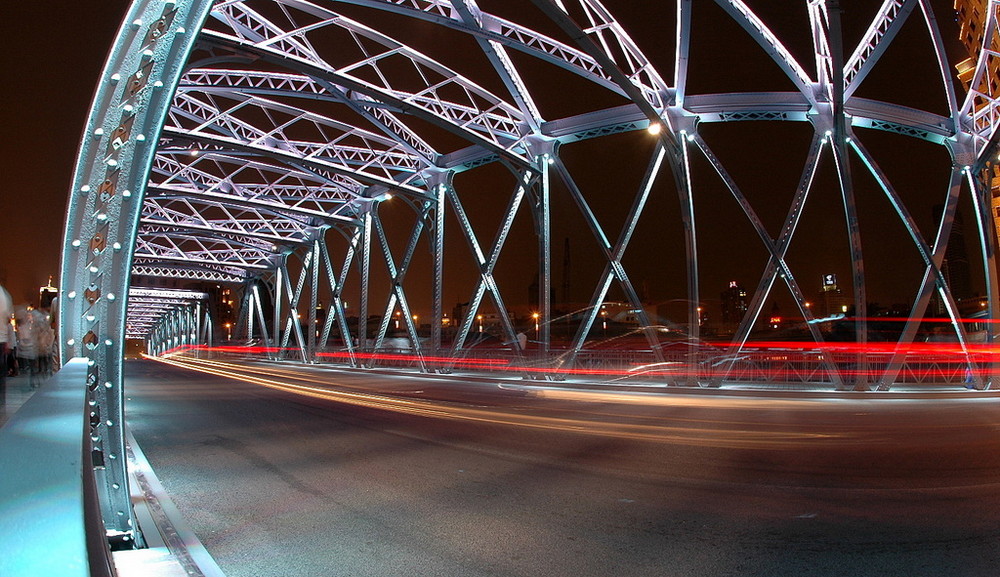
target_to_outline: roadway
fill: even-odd
[[[932,396],[903,394],[754,396],[750,393],[649,395],[551,391],[523,382],[485,379],[457,386],[450,380],[252,364],[204,367],[219,373],[246,375],[252,383],[141,360],[126,362],[127,417],[132,432],[177,508],[228,576],[545,576],[903,575],[993,576],[1000,565],[1000,395],[976,393]]]

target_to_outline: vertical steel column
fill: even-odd
[[[181,337],[179,327],[179,312],[176,307],[170,310],[170,322],[169,329],[171,341],[171,349],[177,350],[175,349],[181,345]]]
[[[284,280],[287,275],[287,256],[283,256],[275,270],[274,281],[273,324],[272,330],[274,346],[280,350],[283,342],[281,338],[282,299],[282,295]],[[276,352],[275,357],[280,358],[282,352]]]
[[[207,347],[210,349],[214,346],[214,324],[212,321],[211,312],[208,302],[204,303],[203,318],[203,337],[202,339]]]
[[[359,348],[363,351],[370,351],[367,334],[367,326],[369,303],[370,277],[370,260],[372,233],[372,218],[369,210],[362,216],[362,224],[360,254],[360,284],[358,330],[358,336]],[[370,210],[374,210],[377,205],[373,203]]]
[[[452,173],[437,173],[434,184],[431,188],[434,200],[432,242],[433,275],[432,286],[431,354],[434,358],[438,358],[442,349],[443,301],[443,278],[445,234],[445,211],[447,191],[451,181]],[[459,319],[452,319],[453,324]],[[448,182],[440,182],[444,179]]]
[[[844,64],[840,15],[841,11],[838,0],[826,0],[828,23],[826,39],[829,44],[830,74],[828,80],[831,88],[833,121],[832,144],[833,155],[837,168],[848,231],[852,264],[855,304],[855,331],[858,348],[855,390],[868,391],[868,358],[865,349],[868,340],[867,319],[867,297],[860,229],[849,158],[847,122],[844,107]]]
[[[546,359],[551,349],[552,295],[551,190],[551,169],[558,159],[558,142],[537,137],[529,140],[529,149],[533,157],[536,171],[538,175],[533,187],[535,191],[532,214],[538,239],[538,297],[539,309],[537,313],[538,332],[536,336],[538,343],[538,355]]]
[[[318,239],[313,241],[313,247],[310,254],[311,266],[310,306],[308,316],[308,321],[309,333],[307,339],[307,353],[306,357],[308,362],[315,362],[316,344],[316,311],[318,303],[320,264],[320,242]]]
[[[172,312],[173,326],[172,325],[173,341],[173,346],[175,350],[185,345],[185,337],[183,328],[184,322],[183,306],[175,306]]]
[[[203,327],[202,322],[202,305],[200,301],[195,303],[194,319],[195,323],[194,330],[194,344],[198,345],[202,344]]]
[[[164,331],[165,353],[170,351],[176,344],[175,340],[173,327],[174,319],[174,310],[171,309],[166,316],[164,327]]]
[[[174,307],[172,314],[172,319],[173,347],[175,350],[181,347],[185,344],[184,340],[183,323],[184,319],[182,307]]]
[[[681,207],[681,219],[684,227],[687,264],[687,280],[689,352],[688,356],[687,385],[698,386],[700,360],[698,356],[700,348],[700,314],[698,310],[700,303],[699,266],[695,212],[687,139],[682,137],[678,145],[680,157],[677,161],[680,165],[673,168]],[[667,142],[663,146],[670,146]]]
[[[965,170],[975,208],[977,230],[983,250],[982,254],[985,273],[987,303],[985,347],[991,350],[1000,339],[1000,286],[998,284],[998,270],[996,256],[998,252],[996,233],[991,212],[991,190],[988,179],[983,183],[969,170]],[[1000,389],[1000,361],[994,353],[985,362],[984,389]],[[984,178],[989,179],[988,175]]]
[[[177,320],[178,346],[183,348],[189,346],[189,331],[188,333],[190,313],[189,312],[189,308],[185,303],[177,307]]]
[[[254,313],[256,309],[256,301],[258,297],[257,292],[257,288],[255,284],[252,284],[249,293],[247,312],[247,342],[252,341],[254,330]]]
[[[551,185],[550,162],[555,160],[556,151],[554,146],[550,152],[544,153],[536,158],[539,171],[537,216],[539,243],[539,295],[540,314],[539,339],[540,355],[544,358],[548,356],[551,348],[551,325],[552,319],[551,282]]]

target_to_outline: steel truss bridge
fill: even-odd
[[[63,255],[60,340],[63,358],[86,357],[90,410],[89,428],[104,521],[109,534],[131,539],[135,527],[124,466],[122,360],[126,337],[146,339],[152,352],[203,343],[220,329],[205,318],[206,293],[132,287],[132,277],[155,277],[242,288],[241,332],[273,352],[312,361],[336,344],[340,362],[363,367],[382,349],[396,321],[408,344],[408,363],[422,370],[448,372],[467,356],[488,312],[509,357],[534,360],[532,378],[558,378],[592,361],[587,340],[599,329],[601,305],[613,295],[630,306],[650,364],[674,362],[678,344],[664,342],[662,325],[644,308],[641,287],[629,272],[654,259],[678,263],[682,359],[702,355],[701,304],[717,290],[703,283],[714,262],[702,255],[715,207],[701,190],[720,188],[750,234],[732,241],[761,251],[758,281],[735,333],[704,366],[664,379],[678,385],[711,386],[746,376],[746,349],[771,297],[781,293],[805,322],[813,364],[801,373],[838,389],[889,389],[905,371],[932,298],[944,304],[952,341],[975,388],[995,388],[1000,372],[989,354],[997,333],[998,293],[988,174],[996,155],[1000,109],[989,81],[999,2],[989,2],[986,39],[970,91],[956,89],[941,33],[930,0],[887,0],[865,19],[860,37],[848,40],[836,1],[804,0],[802,33],[810,39],[793,50],[744,0],[676,1],[656,46],[642,45],[614,15],[640,12],[626,3],[573,0],[494,2],[468,0],[134,0],[98,84],[73,180]],[[810,308],[796,265],[811,238],[799,227],[823,179],[830,181],[841,208],[825,216],[839,222],[855,311],[867,310],[870,277],[862,228],[862,179],[892,206],[891,224],[918,258],[909,313],[877,362],[868,358],[870,323],[859,313],[852,330],[853,350],[837,353]],[[715,152],[719,135],[739,121],[802,128],[802,142],[762,139],[748,145],[772,150],[795,168],[797,184],[771,198],[752,188]],[[894,186],[870,142],[890,133],[902,147],[921,141],[946,153],[940,188],[941,216],[929,232],[907,205],[914,195]],[[860,95],[903,31],[923,37],[943,114]],[[750,54],[766,62],[783,88],[773,91],[695,90],[701,33],[722,23],[737,31],[754,49],[724,51],[724,62],[736,68]],[[572,317],[567,340],[555,346],[552,329],[556,320],[553,234],[568,222],[589,236],[599,263],[585,285],[590,300]],[[975,259],[983,273],[985,334],[974,343],[943,269],[955,216],[962,205],[972,205]],[[519,340],[512,295],[537,274],[531,355]],[[619,181],[612,190],[589,183],[595,168]],[[661,242],[637,241],[644,226],[663,231]],[[458,317],[445,309],[455,296],[466,306]],[[777,203],[783,216],[767,218],[762,212]],[[329,306],[325,320],[315,315],[323,299]],[[627,150],[635,167],[614,160]],[[619,218],[606,217],[609,195]],[[363,329],[369,316],[379,319],[370,332]],[[583,162],[578,151],[600,152]]]

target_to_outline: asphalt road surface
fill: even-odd
[[[460,385],[447,380],[323,370],[212,365],[217,373],[249,373],[253,383],[142,361],[126,362],[127,417],[131,430],[178,509],[229,577],[250,576],[685,576],[994,576],[1000,574],[1000,396],[979,395],[921,398],[891,393],[856,399],[686,394],[643,395],[562,392],[488,380]]]

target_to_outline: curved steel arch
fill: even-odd
[[[566,191],[605,262],[568,352],[548,367],[553,376],[569,369],[594,327],[600,307],[616,282],[633,308],[643,310],[624,257],[642,250],[631,242],[651,195],[670,172],[685,231],[687,325],[693,353],[697,344],[701,293],[693,162],[707,163],[744,215],[767,254],[756,292],[720,366],[688,377],[690,384],[713,385],[726,378],[775,286],[784,285],[805,321],[813,318],[787,256],[823,157],[833,160],[845,214],[858,310],[866,305],[864,263],[850,159],[858,160],[895,210],[924,266],[906,327],[887,366],[872,384],[841,370],[824,355],[822,371],[837,388],[887,388],[895,381],[932,294],[941,295],[962,348],[969,344],[941,266],[959,200],[968,196],[975,205],[990,324],[986,342],[995,343],[999,299],[986,186],[978,174],[996,155],[1000,102],[985,86],[993,52],[984,49],[969,94],[959,106],[930,0],[884,0],[856,47],[843,46],[838,13],[821,1],[808,2],[813,63],[801,63],[743,0],[715,1],[756,42],[787,79],[788,92],[693,94],[689,87],[693,1],[677,0],[673,75],[669,83],[607,7],[597,0],[532,0],[565,38],[553,38],[485,11],[474,0],[242,0],[134,0],[102,75],[81,147],[70,198],[63,256],[61,342],[64,357],[89,356],[92,421],[106,526],[115,534],[135,538],[123,463],[121,359],[125,334],[168,334],[180,317],[153,303],[127,316],[130,274],[227,283],[265,277],[273,291],[274,318],[252,317],[275,345],[295,338],[307,361],[335,327],[356,364],[355,349],[378,350],[395,310],[423,369],[447,370],[466,353],[481,302],[492,298],[502,338],[521,354],[497,269],[517,219],[529,218],[537,237],[539,345],[547,353],[552,343],[552,188]],[[744,121],[809,122],[813,132],[787,214],[777,232],[768,230],[738,182],[701,136],[700,124]],[[559,151],[577,141],[659,127],[659,137],[619,231],[605,223]],[[953,160],[945,210],[933,238],[921,235],[905,204],[865,143],[865,127],[945,145]],[[904,26],[922,26],[934,48],[949,112],[944,116],[854,95]],[[498,95],[384,30],[338,13],[338,4],[395,12],[468,36],[482,52],[484,74],[495,74],[507,95]],[[615,105],[569,116],[541,108],[525,70],[534,65],[565,70],[615,100]],[[476,225],[474,188],[455,181],[456,174],[499,163],[509,175],[505,208],[498,222]],[[449,350],[442,344],[445,251],[474,270],[466,311]],[[445,361],[424,359],[406,288],[424,242],[430,247],[431,350]],[[308,300],[311,326],[321,279],[334,300],[320,337],[302,334],[293,313]],[[350,282],[360,286],[358,317],[383,308],[375,338],[347,326],[343,291]],[[385,307],[370,302],[371,260],[381,255],[385,265]],[[378,206],[395,193],[403,193],[413,219],[401,224]],[[999,371],[970,362],[978,388],[996,386]],[[657,358],[664,359],[654,321],[639,312],[640,323]],[[324,236],[332,227],[342,235],[340,254],[331,255]],[[446,226],[460,235],[468,255],[446,243]],[[997,24],[993,2],[984,47],[992,46]],[[825,355],[824,336],[812,330],[816,348]],[[868,333],[861,322],[855,340],[864,345]],[[344,42],[330,54],[330,36]]]

